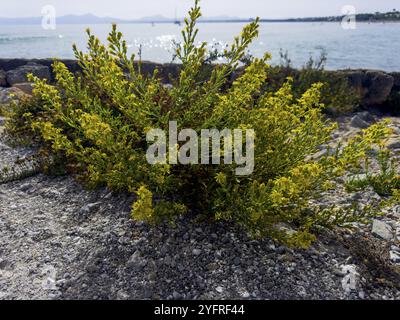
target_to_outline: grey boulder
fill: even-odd
[[[45,79],[50,80],[51,78],[51,73],[49,67],[34,63],[29,63],[19,67],[13,70],[8,71],[6,75],[7,83],[11,86],[20,83],[24,83],[28,82],[27,75],[32,74],[37,77],[41,79]]]
[[[400,137],[396,137],[389,139],[387,143],[387,147],[392,150],[395,150],[400,149]]]
[[[351,121],[351,126],[355,128],[365,129],[369,127],[369,124],[359,116],[357,115],[353,117]]]
[[[32,95],[33,91],[33,84],[28,82],[24,82],[26,83],[18,83],[13,85],[14,88],[16,88],[29,95]]]
[[[380,71],[368,70],[352,70],[346,73],[351,86],[355,91],[357,95],[361,97],[361,104],[365,107],[378,106],[384,104],[388,99],[394,87],[398,80],[393,74],[391,75]]]
[[[18,100],[25,96],[25,93],[19,89],[17,88],[12,88],[0,88],[0,105],[3,104],[7,104],[14,100]]]
[[[393,236],[393,231],[391,227],[386,223],[382,221],[378,220],[374,220],[373,223],[372,232],[374,235],[379,237],[385,240],[392,240]]]
[[[394,83],[394,78],[388,74],[382,72],[374,71],[366,71],[366,81],[368,85],[368,91],[364,99],[363,104],[367,106],[380,105],[387,101],[393,87]]]

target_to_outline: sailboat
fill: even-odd
[[[181,21],[177,18],[177,9],[175,9],[175,15],[174,24],[181,26],[179,25],[181,25]]]

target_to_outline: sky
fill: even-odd
[[[343,7],[347,5],[353,5],[358,13],[382,11],[389,11],[395,8],[400,10],[400,0],[394,0],[202,0],[201,3],[203,15],[209,17],[213,16],[252,17],[270,18],[274,19],[281,18],[323,16],[340,15]],[[176,12],[178,17],[183,17],[194,0],[66,0],[0,0],[0,17],[25,17],[40,16],[44,5],[54,5],[58,16],[69,14],[83,14],[90,13],[100,16],[107,16],[125,19],[134,19],[148,16],[161,15],[173,18]]]

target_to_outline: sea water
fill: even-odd
[[[400,23],[357,23],[356,29],[343,29],[340,23],[330,22],[326,23],[262,23],[260,27],[260,34],[250,47],[250,52],[256,56],[262,56],[265,52],[269,52],[273,55],[272,64],[280,63],[280,50],[287,52],[295,67],[303,66],[311,56],[317,57],[324,51],[327,55],[327,69],[359,68],[378,69],[388,71],[400,71]],[[39,25],[0,25],[0,58],[73,58],[72,44],[76,43],[81,50],[85,51],[87,36],[84,30],[88,27],[104,42],[110,29],[110,25],[76,25],[57,25],[55,30],[45,30]],[[140,49],[142,59],[157,62],[171,62],[173,53],[174,43],[181,41],[180,31],[182,26],[172,24],[123,24],[118,27],[123,32],[131,53],[138,53]],[[245,23],[203,23],[198,25],[200,30],[198,41],[207,41],[210,48],[214,46],[221,49],[230,44],[234,36],[238,35]]]

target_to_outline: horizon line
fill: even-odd
[[[184,22],[185,17],[176,18],[166,17],[160,14],[158,14],[151,16],[146,16],[138,18],[126,19],[128,18],[119,18],[108,16],[98,16],[92,13],[86,13],[82,14],[67,14],[56,17],[58,19],[71,17],[76,18],[83,17],[81,18],[88,17],[102,19],[116,20],[121,23],[130,23],[134,22],[147,23],[180,22]],[[241,17],[217,15],[218,16],[203,16],[199,18],[198,22],[247,22],[257,19],[254,17]],[[259,17],[259,21],[267,21],[274,22],[272,21],[283,22],[296,20],[319,19],[340,18],[345,15],[328,15],[326,16],[315,16],[276,18],[263,18]],[[38,19],[42,19],[42,16],[11,17],[0,16],[0,20],[21,20]],[[361,15],[374,15],[378,12],[371,13],[357,13],[356,16]],[[400,11],[395,11],[379,12],[377,13],[386,14],[395,12],[400,13]]]

